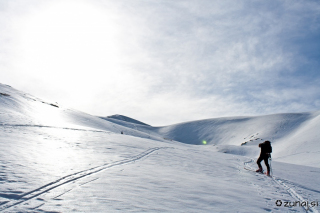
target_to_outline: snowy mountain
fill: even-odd
[[[189,122],[162,127],[153,127],[125,116],[114,116],[101,118],[67,108],[60,104],[40,99],[0,83],[0,212],[184,212],[318,212],[320,203],[319,132],[319,112],[269,115],[264,116],[220,118]],[[259,153],[258,142],[271,139],[274,152],[272,164],[273,174],[272,178],[250,171],[256,168],[255,160]]]
[[[320,111],[307,113],[287,113],[261,116],[247,117],[231,117],[210,119],[188,122],[162,127],[156,127],[137,125],[143,123],[138,121],[133,122],[127,121],[116,122],[117,124],[144,132],[150,135],[189,144],[200,145],[204,143],[208,145],[214,145],[222,152],[253,157],[258,156],[257,150],[258,144],[266,140],[270,140],[274,149],[274,159],[278,161],[316,167],[320,167],[320,131],[316,131],[320,129]]]
[[[99,117],[101,118],[108,121],[112,122],[117,123],[117,121],[124,121],[129,123],[142,125],[151,126],[142,122],[126,116],[120,115],[113,115],[111,116],[103,117]]]
[[[190,144],[201,144],[204,140],[209,144],[217,145],[221,151],[234,154],[238,154],[253,157],[257,155],[256,150],[257,145],[266,140],[270,140],[274,149],[274,159],[283,162],[320,167],[320,132],[316,130],[320,128],[320,111],[309,113],[292,113],[268,115],[264,116],[246,117],[238,117],[220,118],[197,121],[189,122],[165,127],[157,128],[156,131],[165,137],[178,141]]]
[[[7,85],[0,84],[0,107],[1,111],[0,118],[0,125],[7,126],[37,126],[41,127],[64,128],[87,130],[105,131],[110,132],[119,133],[123,131],[130,135],[145,138],[150,138],[150,136],[142,132],[129,128],[124,127],[97,117],[72,109],[65,108],[57,103],[48,102],[17,90]]]

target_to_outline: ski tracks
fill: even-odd
[[[306,201],[304,198],[291,187],[286,184],[286,182],[291,182],[289,181],[276,176],[272,175],[272,177],[271,177],[273,181],[284,189],[294,200],[295,201],[300,201],[301,203]],[[300,207],[304,209],[304,211],[308,212],[319,213],[316,208],[315,208],[311,206],[302,206]],[[249,165],[251,164],[255,161],[252,159],[248,160],[250,161],[244,162],[244,167],[250,170],[255,170]],[[309,188],[308,190],[310,190]]]
[[[295,199],[295,201],[300,201],[301,203],[306,201],[305,199],[292,188],[287,185],[285,180],[278,177],[273,176],[272,179],[274,181],[281,186],[289,193],[291,197]],[[311,206],[302,206],[303,209],[307,212],[319,213],[316,208],[315,208]]]
[[[14,201],[9,201],[0,203],[0,211],[8,210],[10,208],[31,200],[52,190],[67,184],[89,176],[107,169],[118,166],[134,162],[146,157],[156,151],[162,149],[168,149],[173,147],[155,147],[147,150],[135,156],[131,157],[111,163],[105,164],[85,170],[74,173],[60,178],[54,181],[40,187],[31,191],[25,193],[16,198]]]

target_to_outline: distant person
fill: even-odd
[[[257,162],[259,169],[255,171],[263,173],[263,170],[261,164],[261,162],[263,159],[267,168],[267,175],[270,176],[270,167],[268,161],[268,159],[272,156],[269,154],[273,152],[272,151],[271,142],[270,141],[266,141],[264,142],[259,144],[259,146],[261,149],[260,155],[258,159],[257,158]]]

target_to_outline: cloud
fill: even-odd
[[[195,94],[194,98],[205,97],[209,100],[211,96],[233,97],[235,101],[242,100],[251,104],[253,99],[269,107],[269,103],[265,102],[263,95],[259,98],[250,96],[251,91],[264,91],[281,89],[286,86],[286,96],[290,90],[292,94],[297,94],[295,90],[290,87],[292,80],[299,80],[300,76],[310,72],[314,74],[314,68],[319,62],[303,55],[301,50],[306,48],[300,44],[295,43],[288,43],[287,39],[291,37],[298,37],[306,43],[308,37],[306,32],[300,32],[308,25],[313,26],[311,30],[307,30],[315,35],[320,31],[314,30],[319,23],[314,17],[318,17],[319,6],[313,2],[309,2],[305,5],[296,3],[292,5],[287,2],[252,4],[248,1],[245,3],[237,4],[230,7],[226,7],[230,2],[214,5],[214,11],[224,9],[224,11],[216,14],[208,12],[201,13],[201,9],[194,10],[194,5],[188,5],[183,13],[179,9],[179,15],[167,16],[167,13],[158,15],[166,18],[155,25],[161,28],[152,35],[155,45],[150,47],[150,52],[155,49],[159,50],[154,53],[154,60],[162,61],[162,70],[171,70],[164,78],[166,82],[170,81],[177,82],[175,88]],[[300,90],[306,90],[303,86],[306,82],[302,81],[297,84]],[[203,3],[201,7],[210,11],[211,7]],[[291,103],[288,99],[284,97],[278,97],[287,101],[282,107]],[[297,99],[304,101],[304,96],[300,95]],[[161,41],[162,46],[158,46],[157,41]],[[319,43],[319,40],[313,40],[312,43]],[[252,110],[254,115],[258,110]],[[318,95],[312,98],[319,99]],[[298,67],[305,66],[303,70]],[[274,106],[275,110],[280,106]],[[319,88],[315,85],[315,89]]]
[[[49,28],[37,35],[37,27],[30,31],[29,46],[37,50],[27,61],[22,63],[23,54],[10,60],[2,61],[0,66],[8,66],[7,72],[1,71],[6,80],[14,86],[24,85],[22,89],[26,89],[31,93],[59,101],[90,113],[99,115],[124,114],[154,125],[161,125],[211,117],[304,111],[319,109],[319,92],[320,18],[320,4],[316,1],[276,1],[268,2],[246,1],[156,1],[62,1],[55,5],[56,10],[48,9],[49,1],[33,6],[32,15],[26,8],[25,15],[18,16],[2,4],[0,16],[14,17],[13,26],[32,26],[24,23],[40,23],[38,19],[49,20],[58,12],[62,18],[60,25]],[[49,44],[44,39],[42,45],[37,45],[44,35],[53,39]],[[19,35],[19,27],[15,34],[9,34],[14,43],[21,40],[14,36]],[[9,23],[1,23],[1,30],[8,32]],[[42,52],[46,49],[46,61],[37,64],[38,59],[43,60]],[[15,46],[14,53],[30,49]],[[56,40],[68,38],[62,45],[57,45]],[[69,14],[83,21],[74,23]],[[68,21],[74,28],[63,28]],[[20,75],[24,77],[24,82],[15,78]],[[28,17],[27,22],[21,21],[23,17]],[[49,10],[53,16],[45,16]],[[62,28],[67,34],[59,33]],[[18,68],[13,63],[20,62]],[[48,32],[57,36],[50,37]],[[90,32],[81,32],[82,28]],[[8,50],[13,45],[7,44]],[[2,39],[0,44],[7,43]],[[0,54],[5,55],[2,48]],[[16,3],[12,8],[19,7]]]

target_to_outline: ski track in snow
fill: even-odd
[[[319,193],[319,191],[318,191],[304,187],[305,186],[298,185],[287,180],[277,177],[272,174],[272,169],[271,172],[272,176],[271,177],[273,181],[285,189],[292,198],[296,201],[304,202],[305,200],[304,198],[293,189],[286,184],[284,183],[288,182],[303,189],[304,189],[317,192]],[[244,169],[254,171],[256,170],[249,165],[256,161],[253,160],[253,159],[248,160],[250,161],[244,162]],[[315,208],[311,206],[305,207],[306,206],[301,206],[302,209],[307,212],[320,213]]]
[[[25,193],[15,198],[15,201],[7,201],[0,204],[0,211],[3,211],[33,199],[54,189],[69,183],[89,176],[102,171],[106,169],[134,162],[148,156],[149,155],[158,150],[163,149],[174,148],[172,147],[155,147],[147,150],[135,156],[125,159],[95,167],[85,170],[74,173],[60,178],[54,181],[40,187],[31,191]],[[73,189],[71,189],[55,197],[56,198],[66,193]],[[80,185],[82,185],[91,182],[98,178],[91,180]]]

